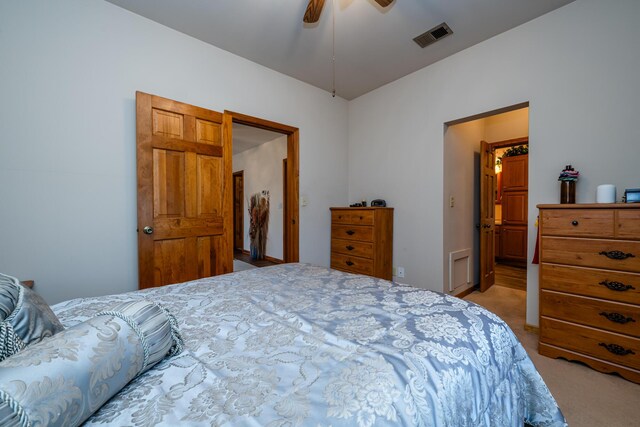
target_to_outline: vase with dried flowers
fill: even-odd
[[[579,171],[577,171],[570,165],[566,165],[564,170],[561,173],[558,179],[561,183],[560,194],[560,204],[571,204],[575,203],[575,195],[576,183],[578,179],[579,175]]]

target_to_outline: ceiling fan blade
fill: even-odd
[[[394,0],[374,0],[382,7],[386,7],[390,5],[393,1]]]
[[[320,17],[325,0],[310,0],[307,7],[306,11],[304,15],[303,22],[308,23],[314,23],[318,21]]]

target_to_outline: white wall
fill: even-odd
[[[244,151],[233,156],[233,172],[243,171],[244,191],[244,249],[249,250],[250,246],[249,230],[250,222],[250,216],[248,211],[250,196],[265,190],[269,191],[270,200],[269,221],[266,250],[266,255],[283,260],[283,159],[287,158],[287,135],[283,136],[262,144],[254,148]]]
[[[194,39],[101,0],[27,1],[0,1],[0,271],[36,281],[36,288],[51,304],[68,298],[130,291],[137,288],[136,183],[135,148],[135,94],[138,90],[219,111],[232,110],[300,128],[300,192],[308,201],[308,206],[300,208],[300,260],[329,265],[330,206],[347,204],[347,101]]]
[[[566,6],[369,93],[349,103],[349,199],[384,197],[395,210],[394,239],[394,264],[406,267],[406,282],[441,291],[444,281],[442,255],[444,240],[455,239],[455,234],[444,234],[443,223],[443,123],[523,102],[530,101],[529,133],[531,148],[529,159],[529,260],[534,250],[536,204],[559,202],[558,174],[565,164],[572,164],[582,173],[576,189],[578,203],[594,202],[596,185],[610,182],[617,185],[619,195],[626,188],[639,186],[638,161],[640,157],[640,127],[636,126],[640,88],[637,71],[640,67],[638,51],[640,4],[637,0],[606,2],[595,0],[578,0]],[[538,324],[538,269],[531,265],[528,270],[527,323]]]
[[[528,136],[529,108],[522,108],[516,110],[487,117],[482,119],[485,125],[484,132],[484,139],[488,142],[492,143],[506,140],[519,138]]]

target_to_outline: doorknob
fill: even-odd
[[[150,226],[145,226],[143,229],[143,231],[144,233],[149,235],[153,234],[153,228]]]

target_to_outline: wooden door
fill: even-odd
[[[481,141],[481,154],[480,159],[481,163],[480,192],[480,289],[482,293],[495,283],[495,250],[494,246],[495,240],[494,232],[495,228],[495,190],[496,186],[495,163],[495,153],[491,145],[484,141]]]
[[[230,272],[233,268],[231,161],[231,118],[220,113],[148,94],[136,92],[137,110],[138,241],[139,263],[139,288],[160,286]]]
[[[506,191],[503,193],[502,214],[502,223],[506,225],[527,225],[528,221],[528,191]]]
[[[234,206],[233,213],[234,235],[234,250],[244,251],[244,176],[243,171],[240,171],[233,173],[233,194]]]
[[[504,259],[517,262],[526,265],[527,251],[527,226],[514,226],[502,225],[502,255]]]
[[[503,157],[502,160],[502,191],[519,190],[528,190],[528,155],[519,155],[521,156]]]

